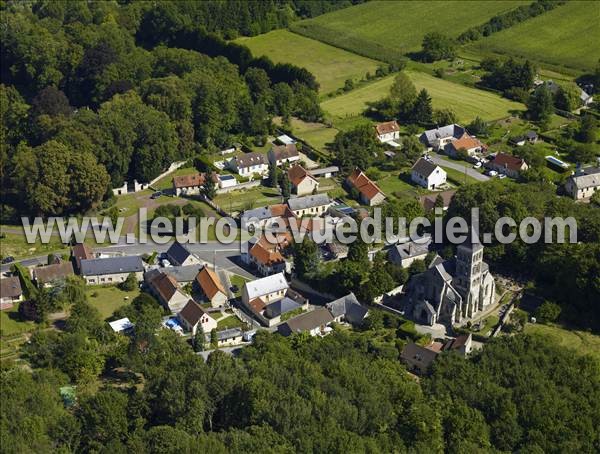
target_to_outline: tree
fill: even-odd
[[[375,157],[381,154],[380,145],[373,132],[371,125],[366,124],[362,124],[348,131],[341,131],[337,134],[331,147],[334,153],[336,161],[346,170],[351,170],[357,167],[363,169],[370,167]]]
[[[456,44],[451,38],[438,32],[430,32],[425,35],[423,39],[421,55],[423,60],[427,62],[432,62],[443,59],[449,59],[454,57]]]
[[[566,111],[570,112],[574,110],[579,107],[581,103],[580,98],[580,90],[577,86],[573,84],[563,86],[559,86],[554,98],[554,101],[556,108]]]
[[[527,105],[530,118],[536,121],[543,123],[547,122],[554,111],[552,93],[544,86],[537,88],[529,98]]]
[[[489,127],[487,123],[481,118],[477,116],[467,127],[468,131],[472,134],[480,136],[485,136],[489,135]]]
[[[130,292],[138,288],[138,281],[136,276],[133,272],[128,274],[126,280],[119,284],[119,286],[121,290]]]
[[[66,117],[70,115],[72,111],[69,101],[65,94],[61,91],[52,86],[48,86],[41,90],[32,101],[32,114],[36,117],[42,115],[48,115],[52,117],[61,115]]]
[[[195,352],[199,352],[204,350],[205,346],[205,333],[203,327],[201,323],[199,323],[197,327],[196,332],[193,338],[192,344]]]
[[[561,311],[561,307],[557,304],[549,301],[545,301],[536,309],[535,313],[536,319],[544,323],[550,322],[554,322],[559,318]]]
[[[317,272],[319,263],[319,257],[318,248],[315,242],[307,235],[305,235],[301,243],[295,243],[294,248],[294,268],[296,273],[300,279],[314,275]]]
[[[389,102],[391,108],[386,116],[393,118],[407,118],[410,114],[417,96],[416,88],[408,76],[404,73],[400,72],[396,76],[390,89]]]
[[[433,110],[432,109],[431,99],[426,89],[422,89],[419,93],[415,101],[413,108],[412,119],[417,123],[423,125],[427,125],[431,123],[432,119]]]
[[[457,123],[458,119],[455,113],[452,109],[443,109],[439,110],[434,110],[433,115],[433,122],[439,126],[452,124]]]
[[[291,194],[291,184],[287,172],[283,172],[281,173],[280,184],[281,194],[283,198],[287,201],[289,198]]]
[[[281,173],[275,162],[269,162],[268,169],[268,180],[267,180],[269,187],[275,188],[277,187],[281,177],[280,173]]]
[[[578,140],[584,143],[592,143],[596,141],[598,128],[598,121],[590,114],[586,114],[581,118],[580,123],[579,129],[577,135]]]
[[[202,187],[202,194],[209,199],[214,199],[217,193],[216,191],[217,191],[216,185],[213,179],[213,174],[205,174],[205,179],[204,183]]]
[[[570,156],[572,160],[578,163],[585,164],[592,161],[596,156],[596,150],[592,144],[576,144],[571,150]]]
[[[212,347],[216,349],[217,347],[218,349],[218,338],[216,329],[213,328],[210,333],[210,342]]]

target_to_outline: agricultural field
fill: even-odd
[[[467,50],[484,54],[491,54],[508,55],[530,59],[537,62],[573,69],[588,71],[594,68],[599,58],[598,45],[600,41],[600,8],[596,2],[570,1],[565,4],[541,15],[489,36],[466,46]]]
[[[468,122],[479,116],[488,121],[494,120],[509,116],[512,112],[526,109],[523,104],[505,99],[494,93],[465,86],[432,76],[426,73],[409,70],[405,72],[419,90],[425,88],[431,96],[433,107],[437,109],[448,108],[454,110],[460,122]],[[321,103],[321,108],[336,119],[360,115],[367,107],[367,102],[372,102],[387,96],[395,77],[393,75]]]
[[[367,72],[374,74],[376,69],[381,63],[294,33],[286,30],[277,30],[250,38],[244,37],[236,41],[246,46],[252,51],[254,56],[267,56],[276,63],[291,63],[307,69],[314,74],[320,85],[320,94],[326,94],[332,92],[344,86],[345,80],[350,79],[357,81],[363,78]]]
[[[425,33],[436,31],[442,31],[455,38],[469,28],[483,23],[496,14],[508,11],[529,2],[512,1],[471,1],[467,3],[458,1],[437,2],[387,1],[373,1],[343,9],[308,20],[296,22],[290,27],[292,31],[346,50],[375,59],[390,62],[397,61],[402,55],[419,50]]]

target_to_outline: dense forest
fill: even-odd
[[[310,121],[321,118],[314,76],[304,69],[288,64],[275,64],[266,58],[254,59],[246,47],[223,41],[234,34],[254,34],[282,26],[298,17],[313,16],[351,3],[330,1],[248,2],[67,2],[39,1],[27,3],[8,1],[1,4],[3,18],[0,97],[2,122],[1,163],[0,176],[3,189],[3,222],[11,221],[17,214],[43,215],[78,214],[95,207],[110,194],[109,189],[130,180],[150,181],[175,160],[184,159],[237,142],[261,143],[272,129],[271,118],[276,114],[288,119],[292,114]]]
[[[597,452],[600,446],[597,421],[600,416],[600,369],[594,360],[551,345],[540,338],[523,335],[501,338],[488,343],[484,351],[467,360],[453,354],[444,354],[436,361],[430,375],[418,382],[409,376],[399,360],[399,351],[406,341],[394,335],[395,317],[374,312],[365,332],[336,331],[325,339],[294,334],[290,339],[262,332],[236,359],[222,352],[211,353],[206,363],[179,337],[168,330],[153,334],[161,319],[157,302],[142,294],[127,311],[137,325],[132,338],[107,332],[106,325],[85,301],[76,302],[65,333],[42,331],[35,333],[25,351],[34,372],[12,367],[1,371],[3,398],[1,425],[3,452],[219,452],[373,452],[489,452],[495,450],[518,452]],[[77,386],[62,398],[59,389],[70,382]],[[385,344],[374,339],[381,330],[387,332]]]

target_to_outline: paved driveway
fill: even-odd
[[[491,178],[486,175],[480,173],[471,167],[470,165],[466,166],[459,162],[455,162],[443,159],[442,159],[434,154],[430,154],[432,161],[436,164],[441,166],[450,168],[461,172],[464,174],[466,169],[467,175],[479,181],[487,181]]]

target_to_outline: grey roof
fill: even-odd
[[[238,168],[245,168],[253,166],[267,163],[265,155],[257,152],[252,152],[241,156],[238,156],[235,158]]]
[[[140,256],[120,256],[118,257],[102,258],[81,260],[81,274],[84,276],[88,276],[125,273],[138,272],[144,271],[142,259]]]
[[[439,273],[444,280],[448,282],[452,281],[453,277],[455,273],[456,265],[455,259],[448,259],[436,264],[435,268]]]
[[[534,139],[538,137],[538,134],[534,131],[530,130],[525,133],[525,137],[529,139]]]
[[[166,253],[171,263],[176,265],[180,265],[192,254],[187,248],[177,241],[175,241],[169,248]]]
[[[292,198],[288,200],[288,205],[292,211],[306,209],[326,205],[330,203],[329,195],[325,194],[318,194],[302,197]]]
[[[293,318],[278,327],[278,332],[284,336],[288,336],[292,334],[308,331],[330,323],[333,321],[333,317],[327,308],[321,307]]]
[[[429,161],[421,157],[413,166],[411,170],[415,171],[426,178],[433,173],[438,166],[432,162]]]
[[[575,185],[578,189],[583,189],[592,187],[596,187],[600,186],[600,171],[595,173],[587,173],[582,175],[574,176],[576,175],[570,177],[573,181]]]
[[[368,314],[368,309],[360,304],[353,292],[351,293],[331,302],[326,304],[327,309],[332,313],[333,317],[343,316],[346,320],[348,322],[352,324],[360,324]]]
[[[243,333],[241,328],[230,328],[232,329],[228,329],[217,332],[217,337],[218,341],[222,341],[242,336]]]
[[[335,173],[339,172],[339,167],[337,166],[331,166],[329,167],[322,168],[310,170],[309,169],[308,173],[315,177],[329,173]]]
[[[444,138],[454,137],[456,139],[460,138],[465,132],[465,128],[459,125],[455,124],[451,124],[443,127],[429,130],[425,131],[420,137],[421,141],[422,141],[428,144],[432,144],[436,140]]]
[[[265,314],[268,318],[272,318],[292,311],[302,307],[302,305],[298,303],[287,297],[268,305],[265,310]]]
[[[203,265],[197,264],[194,265],[180,266],[176,266],[165,268],[164,271],[171,275],[179,282],[193,282],[198,273],[203,267]]]
[[[247,219],[255,218],[261,220],[268,219],[272,217],[270,207],[264,207],[256,208],[244,211],[242,218]]]
[[[399,262],[406,259],[420,256],[425,255],[429,252],[429,246],[431,242],[431,238],[427,243],[421,244],[410,241],[406,243],[396,245],[390,249],[389,257],[392,262]]]

